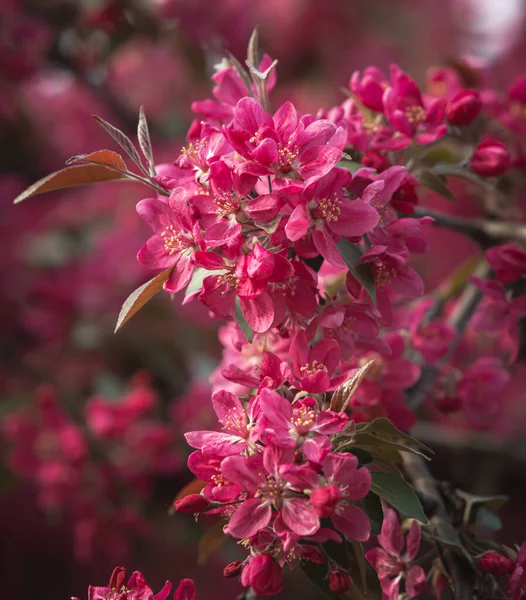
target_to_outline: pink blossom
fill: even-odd
[[[526,274],[526,253],[517,243],[511,243],[498,246],[494,246],[485,251],[485,256],[488,262],[500,281],[504,284],[512,283],[522,277]]]
[[[425,573],[419,565],[411,566],[420,548],[420,527],[417,521],[413,521],[405,539],[405,551],[404,547],[404,541],[397,515],[394,510],[387,508],[384,512],[384,517],[381,534],[377,537],[381,548],[374,548],[366,553],[366,557],[378,573],[384,596],[390,600],[397,600],[400,592],[400,583],[404,580],[406,593],[411,597],[417,597],[425,587]]]
[[[260,555],[250,557],[248,563],[243,569],[241,576],[241,583],[245,586],[251,586],[256,596],[263,598],[271,597],[280,593],[283,587],[281,569],[272,557],[268,554],[258,554]]]
[[[470,167],[475,173],[484,177],[493,177],[502,175],[507,172],[511,165],[511,156],[508,150],[504,144],[495,140],[490,139],[479,144],[471,158]]]

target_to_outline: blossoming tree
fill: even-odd
[[[188,131],[187,144],[172,164],[157,164],[153,156],[146,118],[141,110],[138,127],[138,150],[129,137],[99,117],[97,121],[122,148],[125,156],[105,149],[73,157],[65,168],[40,180],[17,197],[16,203],[47,191],[95,182],[132,180],[147,187],[151,195],[137,204],[137,212],[153,231],[138,253],[137,260],[158,273],[126,299],[117,322],[118,330],[160,290],[203,305],[222,322],[223,361],[212,376],[215,429],[186,432],[185,438],[193,450],[187,465],[196,478],[175,500],[173,510],[222,519],[224,533],[242,544],[247,556],[224,567],[225,577],[239,577],[247,598],[276,596],[282,589],[282,572],[299,567],[330,599],[341,596],[398,598],[450,594],[457,598],[521,598],[526,582],[526,550],[494,544],[483,531],[495,521],[502,497],[479,497],[440,487],[428,468],[434,452],[410,434],[422,411],[441,415],[462,414],[474,428],[492,420],[499,409],[499,397],[520,350],[519,321],[525,314],[526,230],[511,214],[497,208],[517,190],[524,161],[520,149],[526,126],[526,78],[513,82],[505,100],[485,87],[481,74],[468,64],[441,72],[441,85],[424,92],[396,65],[386,74],[373,67],[352,74],[344,103],[306,115],[290,102],[271,108],[277,61],[259,52],[258,35],[252,34],[245,67],[230,54],[214,74],[213,98],[192,104],[197,117]],[[460,231],[480,244],[480,257],[454,271],[438,288],[429,292],[410,261],[428,251],[426,232],[434,225]],[[426,187],[454,202],[450,180],[460,180],[476,193],[486,217],[471,220],[425,208],[419,192]],[[118,567],[106,587],[90,587],[90,599],[167,599],[169,584],[155,595],[137,571],[127,583],[124,568]],[[92,403],[90,424],[101,439],[118,438],[119,419],[108,406]],[[195,584],[184,579],[175,592],[175,600],[194,600]],[[138,405],[136,419],[152,406],[148,402]]]

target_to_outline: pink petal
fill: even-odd
[[[284,499],[283,507],[281,511],[281,515],[285,524],[294,532],[302,536],[308,536],[317,532],[320,526],[319,519],[314,509],[310,504],[308,500],[300,498]]]
[[[223,390],[214,393],[212,396],[212,404],[219,421],[227,432],[240,434],[246,431],[247,419],[240,401],[235,395],[228,391]]]
[[[381,545],[391,556],[398,557],[401,555],[403,547],[403,539],[398,518],[394,510],[389,508],[384,511],[384,518],[381,533],[378,537],[378,540]]]
[[[341,213],[338,220],[330,223],[330,228],[336,233],[345,237],[358,237],[372,230],[379,223],[379,215],[375,208],[360,200],[344,200],[340,206]]]
[[[243,502],[233,514],[227,526],[229,534],[236,538],[240,539],[252,536],[266,527],[270,521],[272,512],[269,504],[262,504],[260,498],[252,498]]]
[[[299,175],[308,182],[312,181],[323,176],[331,170],[341,158],[342,154],[341,150],[332,146],[313,146],[302,153],[300,159],[297,170]]]
[[[414,560],[417,554],[420,547],[420,536],[421,532],[419,523],[417,521],[413,521],[411,526],[407,534],[406,539],[406,545],[405,558],[408,563]]]
[[[200,449],[207,453],[219,456],[229,456],[234,454],[238,454],[243,451],[245,444],[239,440],[239,436],[234,436],[227,433],[202,430],[186,433],[185,436],[187,442],[191,447]]]
[[[167,281],[164,283],[163,288],[167,293],[176,293],[186,287],[191,280],[194,270],[194,265],[190,257],[183,256],[177,263],[171,273]]]
[[[292,241],[296,241],[306,235],[311,225],[310,219],[307,215],[305,204],[299,204],[293,211],[286,223],[285,228],[285,233],[288,239]]]
[[[265,292],[252,299],[240,298],[240,304],[244,315],[248,323],[253,330],[258,333],[262,333],[268,330],[272,325],[274,317],[274,309],[272,301],[268,293]]]
[[[406,590],[411,597],[415,597],[419,595],[426,586],[426,578],[424,570],[421,566],[413,566],[409,571],[406,578]]]
[[[189,579],[182,579],[174,594],[174,600],[195,600],[196,592],[196,586],[193,580]],[[157,600],[157,596],[155,596],[153,600]]]
[[[343,533],[349,540],[367,541],[370,536],[371,525],[365,512],[358,507],[347,503],[340,514],[334,514],[331,519],[336,529]]]
[[[325,229],[315,229],[312,234],[312,240],[318,252],[330,263],[334,266],[343,269],[348,267],[341,256],[339,251],[333,238],[329,235]]]
[[[230,456],[221,461],[221,471],[227,480],[231,482],[239,485],[250,492],[255,492],[261,484],[262,480],[253,462],[244,457],[238,456]]]

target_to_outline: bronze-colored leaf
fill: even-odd
[[[111,150],[104,149],[102,150],[96,151],[89,154],[73,156],[65,162],[68,165],[78,163],[88,163],[105,165],[126,172],[127,168],[125,163],[121,155]]]
[[[224,533],[223,530],[224,523],[221,521],[211,526],[204,534],[201,538],[198,545],[198,554],[197,561],[198,565],[202,565],[206,563],[211,554],[220,549],[225,542],[227,538]]]
[[[182,488],[175,497],[174,502],[175,502],[191,494],[199,494],[202,490],[207,484],[207,482],[200,480],[196,478],[191,481]]]
[[[101,164],[91,163],[68,166],[41,179],[32,185],[14,199],[15,204],[35,195],[43,193],[86,184],[129,179],[121,170]]]
[[[137,312],[155,295],[161,290],[164,283],[169,277],[174,267],[170,267],[160,273],[155,277],[138,288],[127,298],[123,305],[119,314],[115,330],[116,332]]]
[[[129,156],[146,175],[147,173],[143,165],[139,154],[130,138],[123,132],[98,116],[93,116],[94,120],[102,126],[105,130],[126,152]]]
[[[374,360],[370,360],[356,371],[349,379],[336,389],[332,397],[330,405],[330,410],[337,412],[344,412],[347,408],[350,400],[356,391],[356,390],[368,371],[372,366],[375,361]]]

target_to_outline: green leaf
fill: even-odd
[[[328,581],[328,567],[326,563],[322,564],[318,564],[306,561],[301,563],[301,567],[303,571],[314,585],[330,600],[340,600],[340,596],[329,589]]]
[[[393,437],[407,441],[411,445],[422,449],[432,455],[434,454],[433,450],[418,440],[398,429],[388,418],[380,417],[369,423],[359,424],[355,427],[358,433],[372,433],[383,437],[388,436]]]
[[[376,288],[374,275],[370,265],[358,263],[362,255],[362,250],[358,245],[350,243],[347,239],[342,237],[337,244],[338,249],[342,257],[350,272],[355,278],[364,288],[369,295],[375,307],[376,305]]]
[[[420,171],[419,176],[420,183],[424,186],[432,190],[450,201],[455,202],[455,196],[447,186],[444,177],[428,169],[424,169]]]
[[[371,530],[374,535],[380,535],[383,522],[383,510],[379,496],[374,493],[369,492],[366,497],[361,500],[359,504],[366,513],[371,523]]]
[[[236,295],[235,306],[235,315],[236,321],[238,325],[245,335],[246,338],[249,343],[252,343],[253,339],[254,332],[248,323],[243,313],[240,303],[239,297]]]
[[[390,473],[380,472],[371,472],[372,480],[371,491],[378,495],[400,512],[408,517],[416,519],[425,525],[427,522],[421,503],[413,489],[402,479]]]
[[[353,174],[358,170],[364,166],[360,163],[355,161],[343,160],[339,162],[338,162],[336,166],[345,168],[347,169]]]
[[[463,522],[468,525],[478,521],[478,512],[482,509],[486,509],[493,513],[498,510],[508,501],[508,497],[504,495],[484,496],[479,496],[467,493],[461,490],[456,490],[457,496],[464,500],[465,504],[463,518]],[[486,521],[490,520],[486,517]]]
[[[195,268],[195,269],[191,279],[185,291],[184,295],[185,299],[191,294],[202,289],[202,285],[205,278],[212,275],[217,275],[222,273],[225,271],[215,270],[207,270],[200,267]]]
[[[374,459],[371,453],[366,450],[351,446],[346,449],[342,450],[345,452],[351,453],[356,456],[359,462],[359,466],[367,465],[372,463]]]

